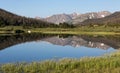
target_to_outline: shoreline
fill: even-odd
[[[120,60],[119,56],[120,58],[120,53],[118,52],[114,53],[113,53],[109,55],[105,55],[98,57],[91,57],[87,58],[87,57],[79,59],[61,59],[57,61],[51,60],[39,62],[25,63],[15,63],[11,64],[13,63],[4,64],[0,65],[0,72],[5,73],[17,73],[15,72],[20,73],[59,73],[57,72],[62,73],[60,72],[65,73],[69,73],[67,72],[72,73],[97,73],[95,72],[100,73],[105,73],[103,72],[110,73],[116,73],[120,71]]]

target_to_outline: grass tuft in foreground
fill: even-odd
[[[0,73],[120,73],[120,54],[119,52],[114,54],[113,54],[109,56],[99,57],[84,58],[80,59],[62,59],[58,61],[53,60],[49,61],[38,62],[26,63],[22,63],[8,64],[4,64],[0,66]]]

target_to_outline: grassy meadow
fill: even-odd
[[[70,28],[24,28],[21,26],[5,26],[7,27],[0,28],[0,34],[9,33],[10,33],[14,34],[16,30],[21,30],[25,32],[26,33],[28,33],[28,31],[31,31],[31,33],[37,33],[52,34],[77,34],[75,35],[81,34],[85,34],[94,35],[92,34],[101,35],[113,35],[117,34],[120,35],[120,28],[106,27],[101,26],[97,27],[90,27],[86,26],[82,27]]]

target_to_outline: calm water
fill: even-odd
[[[89,36],[81,35],[77,36],[73,35],[51,35],[33,34],[26,34],[22,35],[16,35],[4,36],[0,36],[0,63],[17,62],[30,62],[35,61],[48,60],[53,59],[70,58],[78,58],[85,57],[100,56],[105,54],[108,53],[116,51],[120,48],[120,37],[118,36]]]

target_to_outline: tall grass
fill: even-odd
[[[114,54],[113,54],[109,56],[97,57],[86,58],[78,59],[62,59],[57,61],[53,60],[40,62],[24,63],[20,63],[6,64],[2,64],[0,67],[0,73],[120,73],[120,54],[118,53]]]

